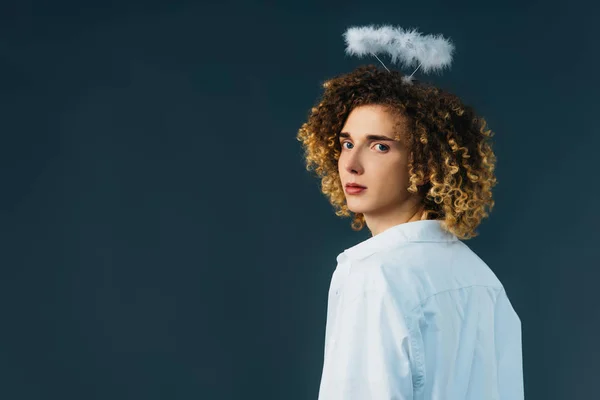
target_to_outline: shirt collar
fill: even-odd
[[[338,256],[338,262],[345,257],[356,260],[361,259],[380,251],[388,250],[408,242],[451,242],[459,240],[453,233],[446,231],[442,225],[444,221],[440,220],[420,220],[418,221],[408,222],[393,226],[376,235],[369,238],[346,250]]]

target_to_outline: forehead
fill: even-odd
[[[361,137],[370,134],[376,134],[385,135],[399,139],[403,136],[404,128],[406,124],[406,118],[388,107],[381,105],[365,105],[354,108],[348,116],[341,131],[348,132],[353,136]]]

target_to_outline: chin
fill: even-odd
[[[355,214],[359,213],[363,214],[368,213],[373,209],[367,205],[361,204],[351,204],[354,202],[348,202],[347,200],[347,205],[349,210]]]

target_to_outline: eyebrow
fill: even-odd
[[[387,136],[370,134],[366,136],[367,140],[371,141],[375,140],[384,141],[397,141],[394,139]],[[341,132],[339,135],[340,138],[351,138],[350,134],[346,132]]]

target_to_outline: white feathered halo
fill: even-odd
[[[376,57],[389,72],[389,70],[377,56],[377,54],[386,53],[391,57],[391,62],[407,67],[412,67],[419,64],[410,76],[404,76],[403,81],[408,84],[412,84],[412,76],[420,67],[424,73],[441,70],[450,66],[455,47],[451,42],[440,35],[422,35],[415,29],[404,29],[388,25],[372,26],[354,27],[348,28],[344,35],[347,54],[359,56],[372,55]]]

